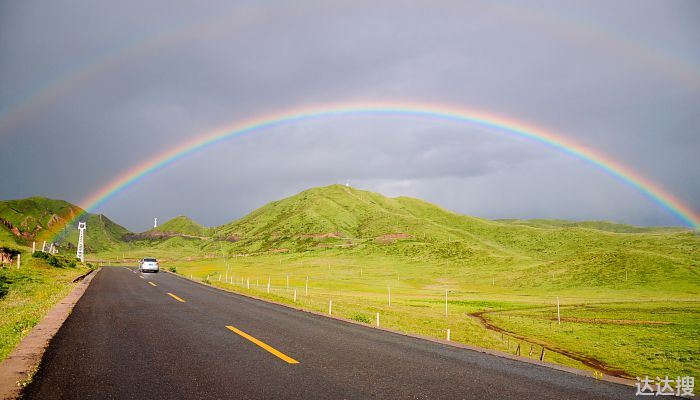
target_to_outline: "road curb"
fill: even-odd
[[[594,375],[593,371],[585,370],[537,360],[511,354],[499,351],[432,337],[400,331],[388,328],[375,326],[321,312],[304,309],[287,304],[267,299],[262,298],[252,295],[224,289],[220,287],[190,279],[182,275],[165,270],[163,271],[185,280],[221,291],[221,292],[234,294],[303,312],[360,326],[371,329],[379,330],[408,337],[424,340],[449,346],[464,349],[495,356],[507,359],[557,370],[600,381],[610,382],[627,386],[635,386],[636,381],[628,379],[604,375],[602,377]]]
[[[81,298],[91,281],[101,269],[97,269],[88,273],[64,298],[51,308],[47,314],[13,350],[10,354],[0,365],[0,399],[5,400],[18,398],[26,381],[31,378],[39,364],[50,341],[58,331],[70,314],[77,301]]]

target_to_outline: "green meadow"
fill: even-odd
[[[453,341],[537,359],[618,376],[698,376],[700,361],[700,235],[688,229],[669,227],[637,227],[600,221],[518,220],[489,220],[457,214],[420,200],[406,197],[390,198],[374,193],[336,185],[308,190],[288,198],[272,202],[229,224],[206,228],[183,216],[143,233],[131,233],[102,216],[88,215],[88,259],[95,263],[135,265],[141,257],[158,257],[163,269],[172,269],[182,276],[230,290],[327,314],[332,301],[332,314],[375,326],[377,314],[383,327],[445,340],[448,328]],[[62,252],[74,251],[75,230],[70,227],[59,246]],[[15,212],[12,222],[19,226],[27,219]],[[52,216],[44,212],[34,218],[38,220]]]
[[[375,326],[378,312],[381,326],[412,333],[444,339],[448,328],[454,341],[515,354],[519,345],[521,357],[539,358],[545,346],[544,360],[564,365],[630,377],[641,375],[697,375],[700,358],[700,308],[693,282],[686,283],[688,291],[660,292],[651,285],[642,291],[635,282],[645,278],[635,276],[637,269],[627,271],[628,284],[617,282],[620,276],[611,276],[613,289],[594,286],[577,287],[570,278],[544,271],[538,278],[524,273],[514,278],[509,269],[496,273],[488,268],[476,268],[451,261],[436,265],[429,262],[411,261],[385,255],[371,256],[340,250],[322,250],[298,254],[275,254],[251,256],[231,256],[185,261],[180,256],[162,260],[162,268],[173,268],[183,276],[233,291],[327,314],[331,300],[333,314]],[[474,313],[481,313],[487,321],[506,332],[488,330]],[[603,280],[593,271],[589,281],[599,285]],[[557,296],[560,302],[561,325],[556,321]]]
[[[12,350],[46,314],[55,304],[68,294],[75,285],[74,279],[88,272],[88,268],[78,264],[73,267],[61,265],[57,267],[48,264],[45,260],[32,258],[29,253],[23,253],[22,258],[23,262],[19,269],[14,266],[0,268],[0,323],[0,360],[5,359]]]

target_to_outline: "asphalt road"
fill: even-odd
[[[584,377],[560,371],[330,319],[206,287],[166,273],[141,275],[123,267],[106,267],[98,274],[50,345],[35,379],[25,390],[25,397],[31,399],[131,399],[228,398],[243,399],[314,398],[489,399],[634,399],[635,388]]]

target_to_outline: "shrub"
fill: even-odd
[[[370,318],[366,315],[362,314],[357,314],[350,319],[352,319],[359,322],[366,323],[368,324],[372,322]]]
[[[64,256],[50,254],[45,252],[40,251],[36,251],[31,255],[35,258],[43,259],[51,266],[58,268],[74,268],[77,264],[78,259]]]
[[[0,299],[2,299],[8,292],[11,281],[0,269]]]
[[[170,272],[177,273],[177,267],[175,266],[170,266],[168,269]]]

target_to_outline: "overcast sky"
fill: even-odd
[[[550,2],[502,1],[351,1],[222,2],[210,1],[26,1],[0,2],[0,199],[40,195],[78,203],[122,172],[187,139],[248,118],[306,106],[332,103],[386,101],[449,105],[454,108],[477,109],[542,128],[607,155],[663,187],[697,211],[700,205],[700,2],[694,0]],[[634,189],[589,164],[536,143],[474,125],[406,117],[358,116],[329,118],[283,126],[224,143],[195,154],[144,179],[97,210],[136,232],[149,228],[155,215],[162,221],[183,213],[206,225],[217,225],[242,216],[263,204],[313,186],[343,183],[393,196],[415,196],[465,214],[489,218],[540,218],[601,219],[645,225],[678,225],[681,221]]]

